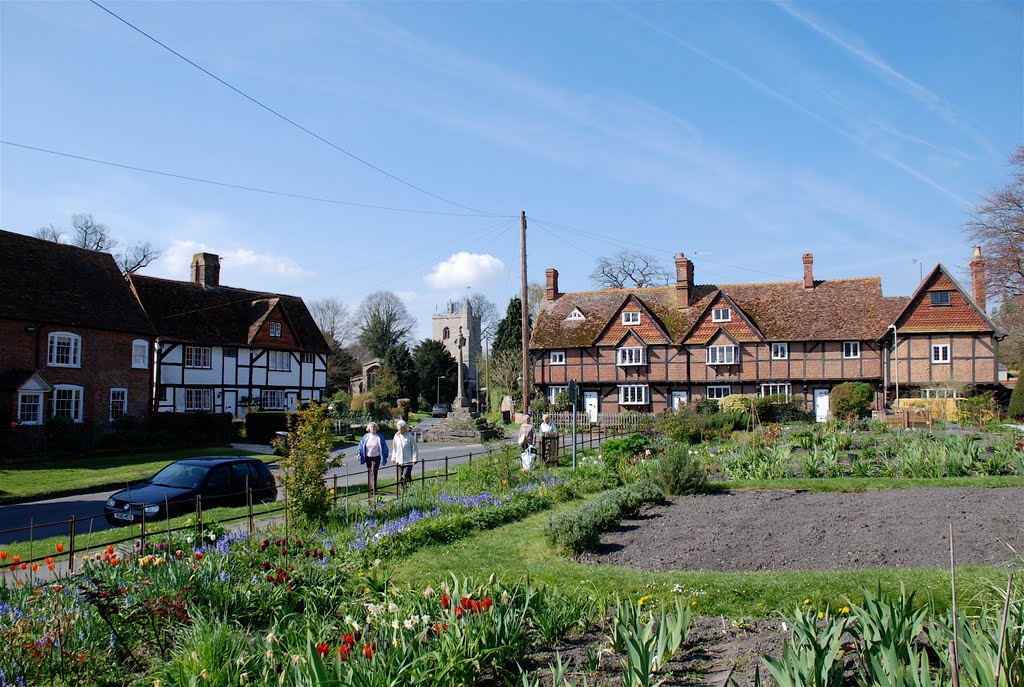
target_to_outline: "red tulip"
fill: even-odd
[[[62,543],[57,543],[55,547],[56,552],[58,553],[62,553],[65,549],[65,545]]]
[[[348,658],[350,649],[349,650],[349,645],[345,644],[337,648],[337,652],[339,656],[340,660],[344,661]]]
[[[343,635],[343,642],[346,647],[350,648],[354,646],[355,640],[354,635],[347,633]]]
[[[364,644],[364,654],[367,659],[372,659],[374,649],[376,648],[376,644],[375,643],[371,644]]]
[[[325,658],[330,651],[330,645],[327,643],[317,643],[317,648],[320,658]]]
[[[481,604],[485,612],[489,611],[493,603],[492,598],[485,598],[481,600]]]
[[[440,604],[442,608],[446,609],[450,608],[451,602],[450,596],[448,594],[444,594],[440,600]]]
[[[468,597],[463,597],[460,601],[460,605],[463,610],[469,610],[470,608],[471,599]]]
[[[194,556],[195,560],[200,560],[203,558],[203,554],[200,552],[195,552]]]

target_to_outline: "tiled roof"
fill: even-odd
[[[938,332],[974,332],[995,331],[994,325],[952,275],[940,264],[927,275],[896,320],[900,332],[907,333]],[[941,291],[945,290],[950,291],[949,303],[944,307],[930,307],[930,291]]]
[[[111,255],[0,230],[0,318],[16,319],[74,327],[152,335],[154,330]]]
[[[628,295],[633,294],[655,314],[676,344],[681,341],[720,290],[732,301],[767,340],[782,341],[825,340],[871,340],[880,338],[911,299],[904,297],[883,297],[880,277],[816,281],[813,289],[805,289],[802,282],[708,285],[694,286],[691,307],[683,309],[676,308],[676,286],[635,289],[612,289],[561,294],[556,300],[543,300],[530,347],[540,349],[582,347],[591,346]],[[577,306],[588,319],[582,321],[564,321],[565,316]]]
[[[224,286],[206,287],[195,283],[132,275],[130,280],[160,336],[178,342],[225,346],[248,346],[252,338],[253,327],[263,320],[275,304],[282,310],[294,332],[298,343],[303,351],[327,353],[329,349],[320,331],[301,298],[294,296],[254,291]]]

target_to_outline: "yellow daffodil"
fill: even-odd
[[[844,606],[840,611],[842,614],[847,615],[850,613],[850,609],[848,606]]]

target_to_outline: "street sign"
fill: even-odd
[[[569,382],[568,390],[569,400],[571,404],[576,404],[579,396],[579,389],[578,384],[575,379]]]

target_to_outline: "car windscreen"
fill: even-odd
[[[203,482],[209,469],[203,466],[185,463],[172,463],[156,474],[149,482],[154,485],[181,488],[198,488]]]

